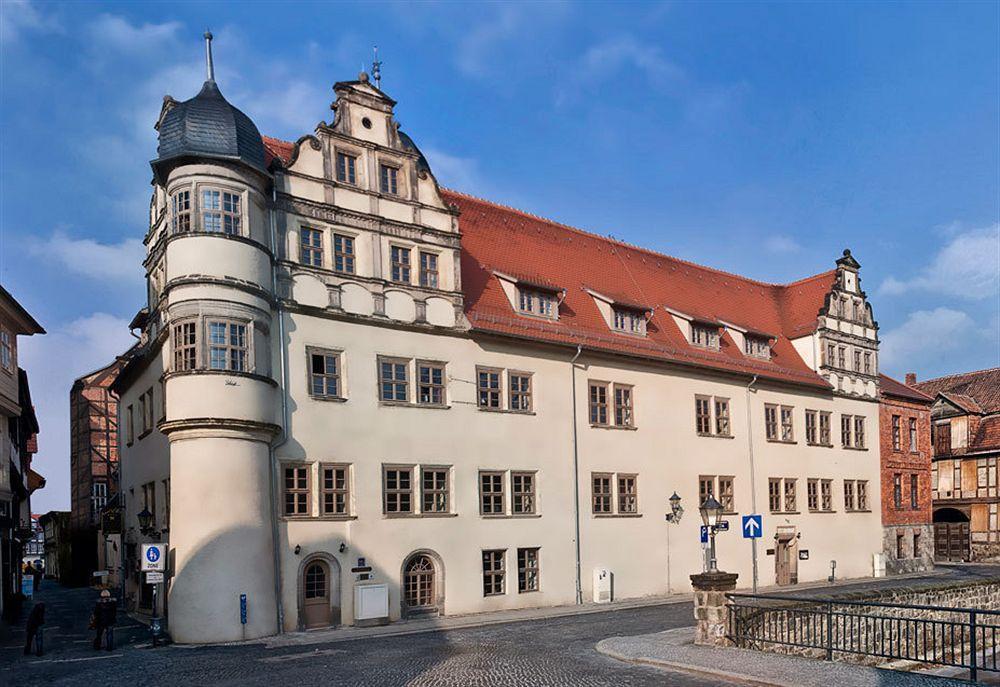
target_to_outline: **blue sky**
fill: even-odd
[[[51,482],[35,499],[36,511],[68,505],[68,388],[76,376],[104,364],[131,343],[125,324],[144,302],[141,270],[155,141],[153,126],[163,95],[191,98],[204,80],[202,31],[214,32],[218,82],[227,98],[250,115],[265,134],[294,140],[330,118],[331,84],[355,77],[377,43],[384,63],[383,88],[398,101],[397,118],[428,156],[439,179],[449,186],[697,262],[768,281],[790,281],[830,268],[845,246],[862,262],[862,278],[881,328],[883,369],[894,375],[913,370],[923,377],[1000,365],[1000,5],[994,3],[733,3],[597,4],[57,3],[3,1],[0,11],[0,279],[50,332],[22,342],[22,364],[29,370],[42,424],[38,468]]]

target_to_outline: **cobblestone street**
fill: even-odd
[[[643,635],[693,625],[691,603],[683,602],[611,610],[530,621],[343,641],[337,632],[284,635],[304,643],[276,642],[200,647],[169,646],[151,649],[145,627],[121,615],[114,652],[92,651],[87,623],[96,592],[88,589],[66,589],[49,582],[38,597],[48,605],[44,655],[23,657],[23,624],[0,647],[0,685],[22,687],[57,685],[240,685],[335,684],[339,686],[467,686],[578,685],[582,687],[668,685],[719,685],[719,680],[618,661],[595,651],[596,642],[610,637]],[[972,579],[997,574],[997,566],[957,566],[942,574],[873,580],[837,585],[837,591]],[[824,595],[831,588],[800,589],[802,594]]]

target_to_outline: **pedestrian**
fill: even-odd
[[[31,572],[33,576],[34,582],[34,591],[37,592],[40,590],[43,574],[42,566],[40,562],[36,561],[32,567]]]
[[[94,650],[101,650],[103,639],[108,651],[113,650],[113,633],[116,622],[116,601],[112,598],[108,590],[102,590],[99,599],[95,605],[91,618],[91,627],[96,631],[93,646]]]
[[[32,645],[45,622],[44,618],[45,608],[45,603],[39,602],[34,605],[27,620],[26,627],[26,639],[24,649],[24,655],[30,655]],[[39,656],[43,655],[40,641],[36,646],[36,654]]]

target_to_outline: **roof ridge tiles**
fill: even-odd
[[[945,375],[916,382],[917,386],[934,382],[939,382],[958,377],[965,377],[989,373],[1000,372],[1000,367],[994,367],[978,370],[965,372],[955,373],[949,375]]]
[[[505,210],[570,231],[577,234],[641,252],[658,258],[674,261],[688,267],[739,280],[768,289],[785,289],[811,280],[825,277],[836,271],[829,270],[788,283],[767,282],[694,262],[609,236],[586,230],[518,208],[451,188],[442,186],[442,191],[467,198],[474,201]]]

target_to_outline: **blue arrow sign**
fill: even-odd
[[[700,528],[700,543],[704,544],[708,543],[709,539],[708,527],[703,524]]]
[[[742,525],[743,537],[752,539],[761,537],[762,533],[762,516],[759,514],[748,515],[742,516]]]

